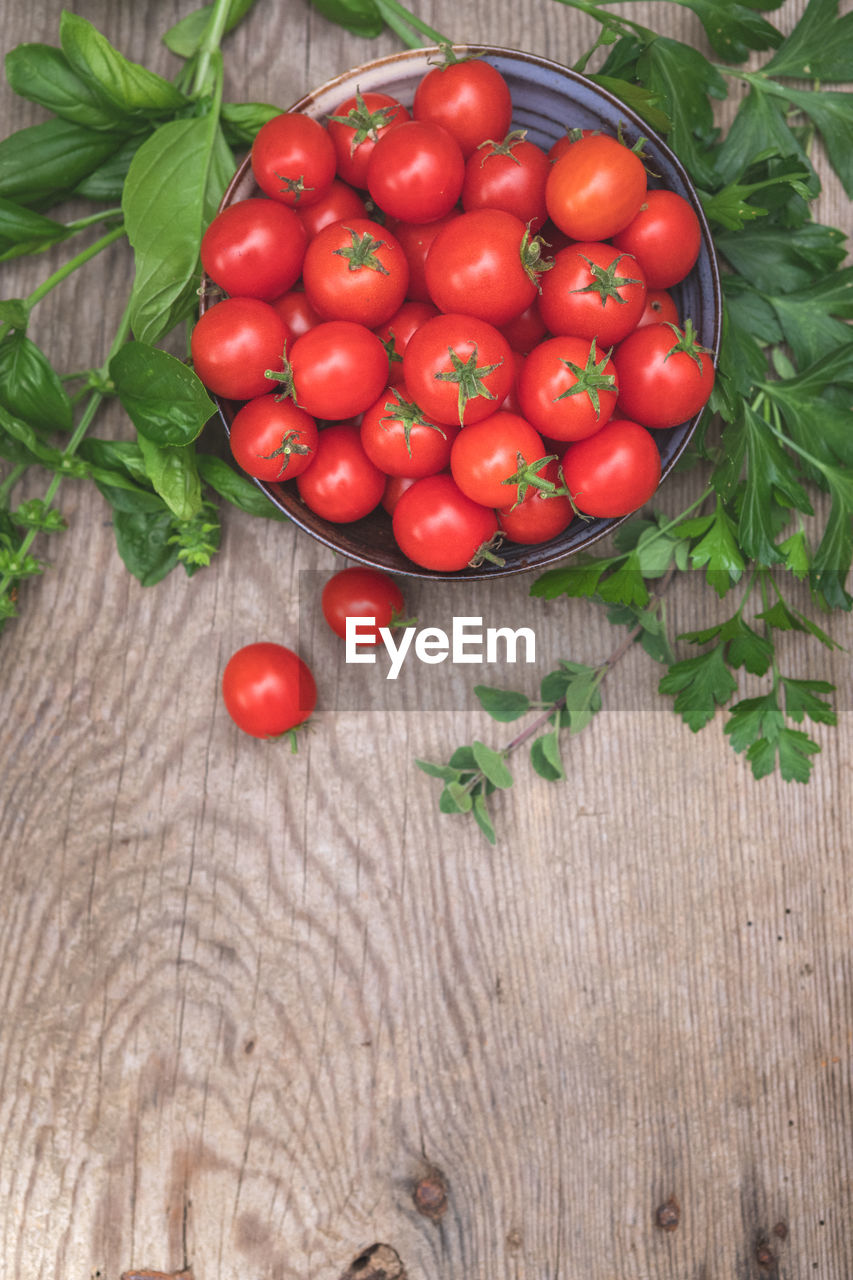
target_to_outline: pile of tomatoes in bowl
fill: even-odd
[[[203,307],[191,340],[194,369],[220,403],[234,458],[301,526],[357,560],[406,573],[447,576],[511,571],[560,558],[648,502],[689,437],[713,388],[719,281],[701,208],[675,158],[656,140],[653,150],[626,108],[612,99],[604,122],[584,109],[584,93],[597,102],[603,92],[585,82],[579,112],[572,109],[578,76],[528,55],[476,56],[448,48],[437,65],[407,53],[349,74],[264,124],[202,241]],[[549,146],[537,114],[551,110],[548,92],[562,104]],[[370,87],[388,62],[409,93],[396,93],[397,83]],[[570,80],[545,88],[536,78],[553,70]],[[661,153],[676,183],[661,182]],[[684,309],[699,296],[696,315]]]

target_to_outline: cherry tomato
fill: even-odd
[[[402,365],[403,354],[411,336],[425,321],[439,314],[437,308],[431,302],[406,301],[389,321],[378,327],[375,331],[385,347],[389,358],[389,386],[399,386],[404,384]]]
[[[278,399],[274,393],[268,393],[245,403],[232,420],[229,439],[231,451],[238,465],[251,476],[266,481],[281,481],[292,478],[304,471],[313,459],[318,433],[314,419],[302,409],[287,400]]]
[[[669,323],[650,324],[636,330],[614,351],[613,358],[619,386],[618,412],[652,428],[668,428],[686,422],[702,409],[710,395],[715,379],[714,366],[710,354],[696,340],[692,324],[688,319],[683,330]]]
[[[441,229],[454,219],[460,216],[459,209],[454,209],[444,216],[427,223],[413,223],[392,219],[386,224],[401,245],[409,263],[409,281],[407,296],[408,300],[426,302],[431,301],[425,273],[425,264],[428,253],[434,239]]]
[[[388,371],[388,357],[380,339],[365,326],[348,320],[334,320],[321,323],[308,330],[291,345],[289,362],[296,402],[315,418],[330,420],[342,420],[362,412],[377,399],[387,381]]]
[[[603,517],[620,517],[635,511],[651,498],[660,482],[661,462],[658,447],[650,432],[635,422],[623,419],[613,419],[593,435],[570,446],[563,457],[562,466],[566,485],[578,510],[588,515]]]
[[[497,512],[500,527],[510,541],[522,544],[533,544],[546,541],[557,536],[567,528],[574,516],[570,499],[564,494],[549,492],[531,485],[520,502],[500,508]],[[562,488],[562,477],[558,460],[552,457],[541,469],[540,476],[557,489]]]
[[[237,650],[227,662],[222,679],[222,695],[229,716],[243,732],[258,738],[275,738],[292,730],[307,720],[316,706],[317,690],[312,672],[303,660],[288,647],[269,642],[256,642]]]
[[[357,520],[370,513],[379,503],[383,495],[386,477],[368,458],[361,444],[359,430],[355,425],[337,422],[320,431],[313,462],[295,480],[301,498],[312,511],[332,523],[346,523]]]
[[[327,320],[349,320],[373,328],[385,322],[398,310],[404,299],[408,282],[408,264],[402,249],[394,236],[371,219],[348,219],[325,226],[311,241],[306,251],[302,274],[306,294],[313,307]]]
[[[445,65],[435,67],[424,75],[416,89],[413,106],[413,115],[416,120],[433,122],[442,126],[455,137],[465,157],[469,156],[479,144],[487,140],[504,138],[510,127],[512,108],[510,90],[504,77],[490,64],[478,58],[460,60],[451,52]]]
[[[271,382],[265,376],[266,370],[281,371],[287,332],[284,322],[269,303],[255,298],[232,297],[222,300],[206,311],[197,322],[191,335],[191,356],[196,373],[207,388],[216,395],[235,400],[249,400],[270,391]]]
[[[608,351],[600,352],[595,340],[563,335],[546,340],[535,347],[524,360],[519,377],[518,396],[522,412],[539,431],[552,439],[564,441],[581,439],[594,433],[611,417],[616,405],[618,390],[615,367]]]
[[[676,305],[670,294],[665,290],[656,290],[648,289],[645,308],[637,324],[638,328],[647,324],[668,322],[680,326],[680,316]]]
[[[297,214],[285,205],[264,198],[250,198],[226,207],[215,216],[202,236],[200,252],[202,266],[207,275],[228,294],[271,301],[290,288],[299,277],[307,243],[307,237]]]
[[[552,144],[547,153],[548,160],[553,163],[557,160],[577,141],[582,137],[591,136],[603,132],[597,129],[590,129],[570,128]]]
[[[502,404],[513,384],[515,368],[509,343],[495,327],[478,318],[463,314],[443,314],[426,321],[410,338],[403,357],[403,374],[406,385],[413,399],[435,422],[466,425],[488,416]]]
[[[283,320],[288,331],[290,340],[294,340],[319,323],[322,319],[310,303],[301,287],[289,291],[273,301],[271,305]]]
[[[542,459],[546,452],[540,435],[525,418],[503,409],[489,417],[462,429],[453,443],[450,460],[451,473],[458,487],[472,500],[486,506],[499,508],[517,501],[519,493],[519,482],[532,464]]]
[[[526,354],[532,350],[545,336],[547,332],[546,327],[542,318],[537,294],[529,306],[517,316],[507,324],[500,326],[501,331],[514,351]]]
[[[535,237],[531,240],[525,224],[513,214],[497,209],[478,209],[461,215],[439,231],[432,243],[426,261],[426,280],[432,301],[444,313],[462,313],[479,317],[498,327],[508,323],[533,303],[537,295],[538,269],[541,245]]]
[[[447,215],[459,199],[464,179],[465,162],[457,141],[438,124],[411,120],[399,125],[378,139],[371,155],[367,173],[368,190],[375,203],[390,217],[413,223],[426,223]]]
[[[456,426],[435,423],[425,416],[418,406],[406,398],[405,388],[390,388],[364,413],[360,427],[361,442],[370,460],[386,474],[412,478],[419,478],[443,470],[449,463],[452,444],[460,429]]]
[[[498,524],[494,510],[473,502],[458,487],[450,475],[442,473],[417,480],[398,498],[392,519],[393,531],[398,545],[405,555],[417,565],[435,571],[454,571],[462,569],[481,555],[497,532]]]
[[[648,190],[640,210],[629,224],[612,239],[617,248],[634,256],[642,266],[649,288],[666,289],[679,282],[689,273],[698,258],[701,246],[701,228],[696,214],[687,200],[673,191],[661,189]]]
[[[644,309],[646,293],[645,276],[636,260],[607,244],[581,241],[562,250],[554,258],[554,266],[542,278],[539,306],[545,326],[551,333],[597,338],[602,348],[618,342],[634,329]]]
[[[388,515],[392,515],[401,495],[416,482],[416,478],[393,476],[388,476],[381,501],[381,505]]]
[[[338,174],[348,183],[360,188],[367,187],[367,166],[376,141],[390,129],[411,118],[408,110],[392,96],[378,92],[368,92],[363,95],[357,90],[355,95],[343,102],[328,121],[327,128],[336,152]]]
[[[461,202],[465,210],[491,208],[504,210],[517,216],[536,233],[546,220],[545,188],[551,165],[546,153],[535,144],[527,140],[525,129],[509,132],[502,142],[489,141],[481,144],[467,160]]]
[[[368,217],[366,206],[360,195],[344,182],[336,178],[318,199],[306,207],[298,209],[297,215],[305,230],[308,241],[312,239],[324,228],[335,222],[347,219]]]
[[[637,154],[611,136],[595,133],[573,142],[552,167],[546,186],[546,203],[549,216],[557,226],[573,239],[584,241],[598,241],[608,239],[624,229],[638,212],[646,195],[647,185],[646,172]]]
[[[353,617],[372,618],[376,625],[372,628],[363,623],[359,628],[359,643],[380,644],[379,627],[388,628],[401,619],[404,611],[404,600],[401,590],[393,579],[381,571],[367,567],[350,567],[336,573],[326,583],[322,591],[321,606],[325,620],[336,635],[345,639],[347,619]]]
[[[335,149],[326,129],[317,121],[298,112],[286,112],[267,121],[257,133],[251,150],[251,166],[257,183],[269,197],[296,208],[304,208],[320,198],[333,181],[336,169]]]

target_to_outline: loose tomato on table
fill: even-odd
[[[247,474],[264,481],[281,481],[293,478],[305,470],[313,459],[318,437],[317,423],[310,415],[290,401],[269,393],[246,402],[239,410],[231,423],[229,442],[233,458]]]
[[[449,464],[452,445],[461,428],[448,424],[438,424],[430,420],[417,405],[407,398],[404,387],[389,388],[364,414],[360,426],[361,441],[365,451],[373,463],[388,475],[418,478],[441,471]]]
[[[415,564],[434,571],[451,572],[460,570],[482,558],[494,558],[490,548],[498,530],[497,516],[494,510],[474,502],[463,493],[450,475],[443,473],[417,480],[398,498],[392,519],[394,536],[401,551]]]
[[[579,440],[596,432],[609,420],[616,406],[618,391],[616,371],[608,349],[601,353],[596,340],[562,335],[547,340],[537,345],[525,358],[519,375],[518,396],[522,412],[543,435],[561,441]]]
[[[612,419],[593,435],[570,446],[561,461],[565,484],[577,509],[586,515],[600,517],[622,517],[638,509],[652,497],[660,482],[661,462],[659,450],[650,432],[636,422],[620,418]]]
[[[505,410],[500,410],[489,417],[462,429],[454,440],[450,457],[451,474],[457,485],[468,498],[484,506],[499,508],[517,500],[537,478],[532,466],[541,462],[546,452],[540,435],[525,418]]]
[[[307,236],[298,215],[285,205],[265,198],[250,198],[228,206],[220,211],[209,224],[202,237],[200,249],[201,264],[207,275],[228,294],[271,301],[292,287],[300,274],[307,244]]]
[[[332,183],[336,170],[335,149],[326,129],[316,120],[299,112],[286,112],[272,118],[262,125],[255,138],[251,152],[251,167],[257,183],[268,197],[295,208],[303,208],[317,201]]]
[[[397,125],[411,118],[408,110],[395,97],[379,92],[369,92],[362,94],[358,89],[355,94],[343,102],[329,118],[326,128],[336,151],[338,174],[345,182],[362,189],[367,187],[367,167],[374,147],[379,138]]]
[[[332,523],[348,523],[365,517],[379,504],[384,492],[386,477],[370,460],[362,447],[358,427],[348,423],[335,423],[320,431],[312,462],[307,469],[296,478],[297,489],[303,501],[313,512]]]
[[[405,297],[409,273],[407,260],[396,238],[378,223],[367,218],[352,218],[330,224],[320,230],[308,244],[302,270],[303,283],[308,300],[321,316],[328,320],[348,320],[373,328],[383,324],[398,310]]]
[[[701,229],[697,215],[687,200],[675,192],[665,189],[652,189],[647,192],[641,208],[630,223],[611,240],[616,248],[633,255],[642,267],[649,288],[667,289],[684,279],[697,261],[701,246]]]
[[[379,627],[391,628],[402,620],[404,611],[404,598],[399,586],[390,576],[376,569],[352,566],[334,574],[324,585],[321,598],[321,607],[325,620],[335,634],[346,639],[347,618],[372,618],[375,624],[373,628],[365,624],[359,627],[359,642],[377,644],[381,641]]]
[[[571,143],[554,163],[546,184],[546,203],[549,216],[556,226],[572,238],[581,241],[606,240],[622,231],[639,211],[647,191],[646,171],[638,155],[627,146],[606,134],[593,133]]]
[[[410,338],[403,357],[403,376],[410,395],[429,417],[440,423],[467,425],[491,414],[502,404],[514,382],[515,368],[511,349],[506,339],[494,326],[478,318],[463,314],[441,314],[425,322]]]
[[[191,355],[195,371],[208,390],[227,399],[248,400],[263,394],[271,388],[266,375],[267,370],[282,371],[285,346],[288,336],[285,323],[269,303],[255,298],[230,297],[218,302],[202,315],[194,327],[191,337]]]
[[[237,650],[227,662],[222,679],[223,700],[230,717],[243,732],[258,738],[276,738],[295,729],[306,721],[315,709],[317,698],[316,682],[309,667],[294,651],[282,645],[269,642],[256,642]]]
[[[618,412],[652,428],[670,428],[688,421],[703,408],[713,389],[715,374],[711,355],[698,341],[689,317],[683,330],[671,323],[650,324],[636,329],[612,353],[619,386]]]
[[[512,116],[512,102],[509,86],[499,71],[481,58],[460,58],[450,49],[446,49],[444,65],[434,67],[422,77],[415,91],[412,113],[416,120],[434,122],[449,131],[457,141],[466,159],[479,144],[489,139],[503,139],[509,130]]]
[[[293,343],[289,353],[288,370],[282,379],[296,403],[316,418],[339,421],[361,413],[378,398],[388,378],[388,356],[380,339],[364,325],[349,320],[331,320],[315,325]]]
[[[411,120],[399,125],[378,139],[371,155],[367,172],[367,183],[371,198],[390,217],[413,223],[426,223],[449,214],[459,199],[464,179],[465,161],[456,139],[439,125],[427,121]]]
[[[539,278],[547,264],[542,258],[542,244],[516,215],[497,209],[478,209],[462,214],[439,232],[431,244],[425,263],[426,283],[432,300],[441,311],[476,316],[498,327],[508,324],[533,303],[537,296]]]
[[[539,302],[540,312],[548,332],[598,339],[600,347],[608,347],[618,342],[634,329],[644,309],[647,289],[643,271],[632,256],[601,242],[578,242],[559,251],[553,261],[554,265],[542,278]]]

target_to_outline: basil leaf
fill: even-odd
[[[260,486],[241,473],[237,472],[224,460],[214,455],[200,453],[197,458],[197,464],[202,480],[222,497],[235,506],[253,516],[268,518],[284,522],[288,518],[269,498]]]
[[[197,375],[177,358],[163,350],[138,341],[125,343],[111,360],[109,370],[120,401],[140,434],[160,446],[183,446],[195,439],[216,409]]]
[[[55,118],[20,130],[0,141],[0,195],[23,204],[56,204],[118,149],[120,139],[113,135],[103,134],[69,121]]]
[[[329,20],[360,36],[371,38],[378,36],[383,32],[385,24],[380,12],[372,0],[310,0],[313,7]]]
[[[42,251],[74,234],[65,225],[14,202],[0,197],[0,261]]]
[[[224,136],[230,146],[250,146],[260,128],[271,119],[281,114],[281,108],[265,103],[222,103],[221,120]]]
[[[137,442],[107,440],[87,435],[78,447],[78,453],[92,463],[95,469],[114,471],[118,469],[127,473],[133,480],[148,485],[148,478],[140,448]]]
[[[153,443],[144,436],[139,435],[139,445],[149,479],[154,488],[178,520],[189,521],[200,511],[202,506],[201,485],[195,461],[195,451],[191,445],[179,448],[163,447]]]
[[[198,255],[202,231],[212,217],[233,170],[233,161],[214,116],[176,120],[160,126],[139,148],[130,166],[121,201],[129,240],[134,249],[136,271],[131,300],[131,327],[139,341],[154,343],[175,325],[175,308],[185,308],[188,288],[194,287],[198,273]]]
[[[164,44],[176,55],[187,58],[198,52],[200,45],[209,25],[214,6],[212,3],[203,6],[187,15],[166,31],[163,37]],[[255,0],[231,0],[225,27],[226,33],[238,25],[254,5]]]
[[[131,162],[145,135],[135,135],[122,144],[116,152],[90,173],[74,188],[73,195],[99,202],[117,203],[121,201],[123,190]]]
[[[171,114],[189,105],[189,100],[170,82],[144,67],[125,58],[87,19],[64,10],[60,19],[60,41],[70,66],[91,89],[104,108],[128,117],[140,117],[144,119]]]
[[[7,80],[12,88],[18,95],[43,107],[57,116],[93,130],[114,130],[118,124],[115,112],[106,108],[90,86],[72,67],[61,49],[41,43],[27,43],[16,46],[6,55],[5,64]]]
[[[72,408],[70,400],[58,376],[43,351],[21,331],[16,331],[0,341],[0,402],[7,411],[33,426],[49,431],[59,430],[70,431],[72,424]]]
[[[117,549],[127,569],[145,586],[152,586],[162,580],[178,563],[178,547],[170,542],[173,532],[172,514],[160,504],[159,511],[145,512],[139,511],[130,512],[114,509],[113,515]]]

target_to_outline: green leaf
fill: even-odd
[[[535,579],[530,589],[530,595],[550,600],[565,595],[572,597],[590,597],[596,593],[601,575],[615,560],[603,558],[584,560],[580,557],[568,566],[545,571]]]
[[[473,799],[470,793],[460,781],[451,780],[445,786],[440,799],[440,807],[445,796],[447,805],[452,804],[452,808],[445,809],[446,812],[459,812],[464,813],[471,812],[473,805]]]
[[[330,21],[359,36],[373,38],[383,33],[385,24],[378,8],[372,0],[310,0],[313,7]]]
[[[581,667],[574,671],[572,678],[565,691],[565,712],[568,718],[570,731],[574,736],[587,726],[593,717],[601,708],[600,682],[605,669],[598,667]]]
[[[759,779],[772,773],[777,765],[783,780],[805,783],[809,780],[813,763],[810,757],[820,751],[819,746],[802,731],[784,727],[779,731],[778,736],[772,739],[765,737],[757,739],[746,751],[746,758],[750,764],[755,777]]]
[[[24,301],[20,299],[5,299],[0,301],[0,322],[10,325],[13,329],[25,330],[28,322],[28,309]]]
[[[161,503],[159,510],[152,512],[113,510],[113,519],[117,548],[126,568],[145,586],[152,586],[162,580],[178,563],[178,548],[170,542],[174,528],[171,513],[163,508]]]
[[[82,179],[73,190],[72,195],[101,203],[119,204],[122,198],[125,182],[133,159],[144,138],[141,133],[130,138],[106,160]]]
[[[70,431],[72,424],[72,408],[70,400],[58,376],[43,351],[21,331],[17,331],[0,340],[0,402],[9,412],[36,427],[48,431]]]
[[[116,135],[99,133],[69,121],[53,118],[42,123],[22,129],[0,141],[0,195],[21,204],[47,206],[58,203],[117,150],[122,139]]]
[[[170,115],[188,106],[190,101],[171,82],[142,66],[125,58],[92,23],[65,9],[60,17],[60,39],[63,51],[72,69],[90,88],[104,108],[123,117],[150,119]]]
[[[785,567],[801,580],[807,576],[811,563],[810,554],[805,531],[801,528],[778,545],[778,549],[783,556]]]
[[[102,99],[83,76],[78,75],[61,49],[41,43],[25,43],[17,46],[7,53],[5,61],[6,76],[12,89],[20,96],[39,105],[61,118],[92,130],[109,132],[129,127],[129,122],[111,107],[105,106]]]
[[[853,64],[853,12],[838,17],[838,0],[809,0],[804,12],[791,33],[763,69],[763,74],[828,81],[845,81],[850,79],[850,69]]]
[[[799,140],[785,121],[784,104],[779,98],[764,91],[759,85],[753,84],[744,98],[730,127],[715,156],[714,165],[717,173],[725,184],[739,180],[760,155],[776,155],[793,158],[804,168],[809,168],[809,162]]]
[[[809,287],[821,276],[835,270],[845,258],[844,232],[816,223],[808,223],[799,229],[767,226],[745,229],[736,233],[722,233],[715,238],[716,246],[732,267],[763,293],[776,294]]]
[[[192,520],[200,511],[202,506],[201,484],[195,460],[194,446],[173,447],[161,446],[140,434],[139,445],[148,476],[154,489],[167,505],[177,520],[184,522]]]
[[[525,714],[530,708],[530,700],[524,693],[478,685],[474,687],[474,692],[486,712],[494,719],[501,722],[511,722]]]
[[[496,834],[486,806],[486,799],[482,792],[478,791],[473,798],[473,815],[481,831],[489,842],[494,846],[497,841]]]
[[[781,683],[785,696],[785,710],[788,717],[799,724],[807,717],[815,723],[837,724],[837,715],[833,707],[818,695],[835,693],[835,685],[825,681],[781,677]]]
[[[704,187],[713,184],[713,169],[707,154],[716,134],[710,98],[726,98],[726,85],[720,74],[698,50],[664,36],[658,36],[646,46],[637,63],[637,70],[640,80],[659,97],[663,109],[672,121],[672,128],[668,136],[669,144],[689,170],[694,180]]]
[[[660,95],[644,86],[623,79],[597,73],[588,73],[587,78],[622,101],[631,108],[655,130],[660,133],[668,133],[672,127],[671,117],[662,109]]]
[[[853,558],[853,473],[824,464],[821,468],[828,484],[831,497],[830,511],[820,543],[814,553],[810,578],[813,589],[818,592],[831,607],[851,608],[852,601],[844,586]]]
[[[715,511],[710,518],[710,524],[690,550],[690,563],[695,568],[706,568],[706,581],[722,597],[741,578],[745,565],[735,534],[735,527],[718,495]],[[684,526],[678,526],[680,532]]]
[[[674,709],[695,733],[713,718],[717,706],[726,703],[737,688],[737,683],[725,663],[725,646],[721,644],[709,649],[706,653],[674,663],[659,683],[659,693],[674,696]]]
[[[68,238],[73,232],[63,224],[5,198],[0,198],[0,261],[42,251]],[[26,327],[26,312],[22,324],[18,327]]]
[[[223,103],[221,110],[221,124],[226,141],[231,147],[250,146],[260,128],[271,119],[281,114],[281,108],[265,103]]]
[[[801,366],[811,365],[818,360],[830,349],[844,343],[853,343],[853,329],[839,318],[853,319],[853,266],[826,276],[819,276],[806,288],[786,293],[769,292],[766,299],[773,308],[785,340],[791,348],[794,360]]]
[[[480,741],[476,740],[472,743],[472,750],[477,767],[494,786],[501,789],[510,787],[513,781],[511,773],[506,764],[503,753],[495,750]]]
[[[732,706],[724,731],[729,738],[733,749],[739,753],[747,750],[762,738],[769,743],[776,743],[784,727],[784,716],[778,706],[775,691],[765,695],[741,700]]]
[[[847,195],[853,198],[853,93],[828,90],[824,88],[817,90],[794,90],[786,87],[786,97],[809,116],[822,137],[830,163],[841,180]],[[848,66],[848,77],[853,60]]]
[[[812,619],[790,605],[780,597],[771,607],[755,616],[777,630],[788,631],[792,630],[809,634],[815,637],[828,649],[838,649],[842,647]]]
[[[196,438],[217,409],[195,372],[174,356],[160,349],[139,341],[130,341],[120,348],[110,363],[109,370],[119,399],[138,431],[156,444],[171,446],[186,445]]]
[[[235,470],[224,460],[214,455],[200,453],[197,458],[197,464],[202,480],[230,503],[250,515],[285,522],[289,519],[269,498],[264,491],[252,480]]]
[[[211,3],[189,13],[166,31],[162,38],[165,45],[177,56],[187,58],[198,52],[210,22],[214,7]],[[256,0],[231,0],[225,26],[226,33],[234,29],[252,8]]]
[[[223,156],[222,147],[229,154],[214,116],[171,121],[159,127],[140,147],[133,158],[124,188],[122,203],[128,237],[134,250],[136,272],[131,301],[131,323],[134,335],[140,341],[154,343],[172,328],[199,276],[198,255],[202,232],[211,219],[224,190],[232,161]]]
[[[415,759],[415,764],[425,773],[429,776],[438,778],[445,781],[460,780],[460,771],[449,765],[437,765],[429,761],[421,759]]]
[[[618,603],[632,606],[643,607],[649,602],[649,593],[643,578],[639,554],[636,549],[629,553],[622,564],[600,579],[597,593],[600,599],[609,603]]]
[[[552,759],[554,748],[554,736],[551,732],[535,739],[531,745],[530,754],[531,764],[538,775],[549,781],[557,781],[563,779],[565,775],[560,759],[555,764]]]
[[[678,0],[683,4],[693,10],[700,19],[713,49],[718,56],[728,61],[741,62],[747,58],[751,50],[763,50],[777,47],[783,39],[782,34],[751,7],[733,0]]]

